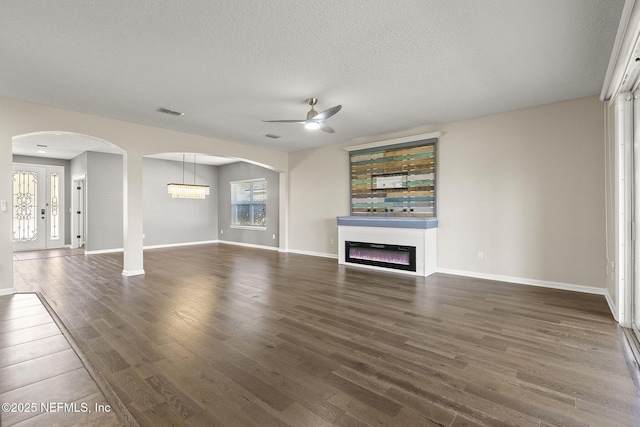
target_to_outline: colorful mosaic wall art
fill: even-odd
[[[387,216],[436,217],[436,139],[432,139],[399,146],[384,147],[368,150],[350,152],[351,176],[351,216]]]

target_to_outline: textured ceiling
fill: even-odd
[[[120,154],[124,151],[103,140],[80,134],[67,132],[37,132],[13,137],[12,146],[14,155],[41,157],[71,160],[86,151]],[[160,153],[146,157],[182,162],[204,164],[218,166],[237,162],[239,159],[218,157],[199,153]],[[186,155],[183,161],[183,154]]]
[[[0,10],[0,96],[23,100],[248,144],[289,151],[383,135],[457,120],[597,94],[602,87],[624,0],[414,0],[326,0],[322,2],[302,0],[169,0],[89,1],[3,0]],[[305,98],[318,97],[317,112],[341,103],[344,109],[326,122],[336,134],[307,130],[300,124],[262,123],[263,119],[304,119],[308,108]],[[185,116],[175,117],[155,112],[159,106],[184,112]],[[278,140],[264,137],[268,133],[282,136]]]
[[[86,151],[93,151],[111,153],[122,153],[121,149],[102,140],[85,135],[67,132],[57,132],[40,132],[24,135],[14,136],[12,142],[13,154],[17,155],[54,158],[59,159],[72,159]]]

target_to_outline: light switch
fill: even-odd
[[[5,212],[7,211],[7,201],[5,200],[1,200],[0,203],[0,211]]]

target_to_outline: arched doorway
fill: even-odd
[[[117,216],[122,222],[123,275],[144,274],[143,262],[142,185],[142,170],[143,156],[156,153],[177,151],[206,152],[213,150],[213,154],[249,160],[273,167],[280,174],[280,223],[280,251],[288,251],[287,236],[288,154],[266,148],[172,131],[93,115],[34,104],[28,104],[0,97],[0,110],[8,119],[0,127],[0,137],[8,142],[17,136],[40,132],[53,133],[57,129],[86,136],[94,136],[101,141],[120,148],[123,157],[120,163],[123,193],[122,207]],[[0,202],[5,200],[6,210],[0,205],[0,231],[9,236],[12,228],[11,207],[12,190],[11,186],[12,146],[8,143],[0,146],[4,153],[0,158],[4,175],[0,183]],[[0,245],[0,295],[13,292],[13,245],[10,240]],[[110,233],[110,238],[116,234]]]
[[[188,152],[171,152],[145,155],[143,161],[143,200],[144,248],[162,247],[217,242],[277,250],[281,250],[281,222],[280,201],[281,197],[280,172],[269,166],[242,158],[213,156],[208,154]],[[208,185],[211,193],[203,200],[174,199],[166,193],[168,183]],[[244,209],[259,210],[262,215],[260,223],[246,223],[239,213]],[[237,193],[237,188],[245,187],[252,182],[260,183],[264,188],[258,192],[242,192],[250,197],[239,199],[234,197]]]

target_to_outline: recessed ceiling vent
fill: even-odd
[[[163,113],[176,116],[183,116],[184,114],[183,112],[179,112],[174,110],[172,110],[165,108],[161,107],[157,109],[157,111]]]
[[[280,138],[280,136],[272,134],[268,134],[264,135],[265,137],[269,138],[276,139]]]

